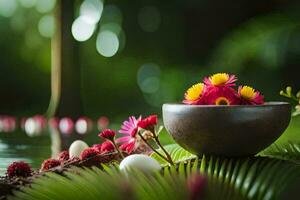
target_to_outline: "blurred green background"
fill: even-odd
[[[278,92],[287,85],[297,87],[299,82],[300,47],[299,16],[300,5],[299,1],[288,1],[274,0],[265,2],[241,0],[237,1],[205,0],[197,1],[193,0],[183,1],[117,1],[109,0],[104,2],[101,18],[90,37],[81,36],[90,33],[89,28],[79,23],[78,27],[84,30],[74,36],[78,38],[82,37],[86,41],[78,42],[82,82],[82,87],[77,89],[82,92],[85,115],[96,117],[102,114],[114,118],[119,116],[123,117],[129,114],[150,113],[160,113],[161,105],[165,102],[181,101],[183,94],[187,87],[211,73],[223,71],[236,74],[239,78],[240,83],[252,85],[263,93],[267,100],[276,100],[280,99]],[[0,44],[1,48],[0,61],[0,112],[7,114],[23,114],[45,113],[49,104],[50,92],[51,46],[51,37],[54,31],[54,24],[53,10],[56,0],[0,0]],[[117,47],[109,36],[102,38],[109,40],[106,49],[98,51],[97,45],[101,39],[97,40],[103,28],[108,25],[122,28]],[[80,15],[80,7],[85,1],[77,1],[74,19],[78,19]],[[109,57],[104,57],[105,52]]]
[[[263,92],[267,101],[284,100],[279,94],[280,90],[288,85],[299,90],[300,42],[300,2],[296,0],[285,1],[281,0],[256,1],[242,0],[188,0],[184,1],[134,0],[109,0],[105,1],[95,0],[76,0],[75,5],[75,16],[71,31],[79,50],[79,61],[81,81],[79,89],[82,95],[84,114],[94,119],[103,115],[109,117],[113,123],[119,124],[130,115],[144,115],[156,113],[161,117],[161,105],[166,102],[178,102],[182,100],[185,90],[193,83],[201,81],[203,77],[216,72],[235,73],[239,78],[239,84],[248,84]],[[0,114],[7,114],[21,117],[46,112],[51,94],[51,40],[56,26],[53,12],[58,0],[0,0],[0,89],[1,93],[0,104]],[[299,118],[294,118],[282,140],[298,140],[300,132]],[[165,133],[163,139],[165,143],[171,142]],[[50,154],[45,150],[42,156]],[[20,141],[20,137],[26,137],[22,135],[15,140]],[[8,137],[0,135],[2,139]],[[91,18],[86,19],[84,14]]]

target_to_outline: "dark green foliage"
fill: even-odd
[[[70,199],[74,200],[79,199],[87,199],[91,200],[96,199],[161,199],[188,199],[190,195],[188,191],[187,182],[196,174],[203,174],[206,178],[206,183],[204,190],[206,199],[211,200],[226,199],[230,200],[235,199],[256,199],[260,200],[283,199],[282,196],[286,195],[286,191],[292,190],[294,181],[300,180],[300,169],[298,163],[300,150],[299,145],[291,143],[285,146],[274,145],[265,151],[261,153],[261,155],[295,161],[291,162],[267,157],[252,157],[235,159],[229,158],[206,157],[198,158],[184,150],[177,145],[170,145],[165,148],[170,152],[172,158],[176,164],[171,166],[159,160],[164,166],[160,173],[150,174],[145,174],[141,172],[135,171],[125,174],[119,171],[117,165],[108,166],[104,166],[104,171],[97,168],[74,168],[67,172],[63,176],[53,173],[49,173],[41,178],[37,178],[31,186],[22,188],[21,191],[15,191],[14,196],[10,196],[8,199],[13,200],[18,199],[27,200]],[[152,158],[157,158],[153,154]]]

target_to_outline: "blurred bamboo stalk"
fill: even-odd
[[[83,111],[81,97],[81,82],[79,58],[78,51],[78,47],[71,33],[71,27],[74,19],[75,1],[73,0],[59,0],[56,5],[55,16],[56,30],[52,40],[52,50],[51,54],[52,58],[51,85],[51,98],[47,113],[48,117],[56,116],[59,117],[67,116],[75,119],[82,115]]]

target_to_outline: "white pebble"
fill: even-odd
[[[159,171],[161,168],[160,164],[154,159],[148,156],[141,154],[135,154],[133,155],[127,156],[126,158],[121,161],[120,166],[119,165],[120,170],[125,172],[131,169],[135,170],[139,170],[145,172],[152,172]]]
[[[71,158],[74,157],[79,157],[82,151],[89,147],[85,142],[80,140],[77,140],[75,141],[70,145],[69,150],[69,154]]]

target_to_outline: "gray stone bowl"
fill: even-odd
[[[269,102],[262,105],[248,105],[226,106],[202,105],[168,104],[164,104],[162,109],[164,126],[175,141],[185,149],[198,155],[213,155],[229,157],[240,157],[254,155],[273,143],[286,129],[290,121],[291,115],[291,107],[289,103],[283,102]]]

